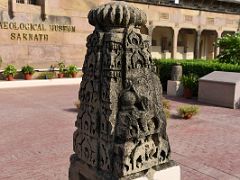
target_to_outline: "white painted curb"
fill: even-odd
[[[49,86],[67,85],[70,85],[79,84],[79,86],[82,79],[83,78],[59,78],[59,79],[35,80],[23,80],[5,81],[1,81],[0,84],[0,89],[14,88],[31,87]]]

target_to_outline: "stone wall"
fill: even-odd
[[[47,19],[43,20],[41,17],[41,6],[26,4],[18,4],[15,0],[11,0],[8,2],[5,0],[0,0],[0,55],[3,60],[2,68],[10,63],[15,65],[19,68],[27,63],[37,68],[46,68],[58,61],[62,60],[66,62],[66,64],[75,64],[82,68],[85,51],[86,53],[86,42],[87,34],[92,31],[93,27],[88,24],[87,18],[87,14],[90,9],[104,2],[87,0],[76,1],[74,0],[59,0],[49,1],[45,0],[46,4],[45,9]],[[11,10],[13,13],[14,17],[11,17]]]
[[[99,5],[112,1],[110,0],[100,0],[96,1],[90,0],[43,0],[44,4],[44,8],[34,5],[16,3],[16,0],[0,0],[0,21],[3,25],[0,25],[0,55],[3,60],[3,64],[1,68],[4,68],[7,64],[11,63],[15,65],[19,68],[27,63],[37,68],[46,68],[60,60],[64,61],[68,64],[75,64],[82,68],[84,56],[86,50],[86,39],[88,34],[94,30],[92,26],[88,24],[87,15],[89,10]],[[173,34],[177,34],[182,28],[193,29],[199,34],[204,30],[209,30],[216,31],[219,37],[223,32],[227,31],[236,32],[239,28],[239,23],[240,15],[195,10],[144,4],[136,3],[133,5],[145,11],[148,17],[148,21],[146,25],[148,29],[149,35],[152,35],[154,28],[159,27],[169,27]],[[8,23],[16,23],[18,27],[20,23],[29,24],[44,25],[44,30],[14,30],[9,28],[5,28],[4,22]],[[61,27],[51,25],[67,25],[74,28],[74,32],[62,32]],[[171,44],[176,48],[173,48],[172,57],[177,57],[176,36]],[[46,14],[47,19],[43,20],[42,16]],[[51,28],[57,28],[57,30],[52,31]],[[13,12],[14,17],[11,16],[11,12]],[[36,33],[38,37],[34,37]]]

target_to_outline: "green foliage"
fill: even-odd
[[[57,65],[59,69],[59,73],[65,73],[66,72],[65,63],[63,61],[59,61],[57,64]]]
[[[199,112],[199,107],[195,105],[183,105],[185,106],[180,106],[177,110],[180,117],[188,119],[189,118],[190,118],[195,115]]]
[[[67,68],[67,74],[71,74],[76,73],[79,71],[76,65],[69,65]]]
[[[1,66],[3,61],[1,55],[0,58],[0,68]]]
[[[42,72],[38,77],[38,79],[51,79],[55,78],[55,73],[53,72]]]
[[[14,65],[10,64],[4,69],[3,73],[5,77],[6,76],[7,77],[9,75],[13,75],[14,77],[17,73],[17,70]]]
[[[170,101],[164,98],[163,98],[162,102],[163,108],[164,114],[165,112],[166,119],[169,119],[170,117],[170,110],[171,106]]]
[[[160,59],[162,60],[155,60],[155,64],[156,64],[159,76],[164,90],[166,91],[167,87],[167,81],[171,79],[171,70],[173,65],[177,63],[177,62],[181,64],[183,68],[183,74],[185,75],[194,74],[200,77],[204,76],[214,71],[218,71],[235,72],[240,72],[240,66],[231,64],[221,63],[215,60],[182,60],[164,59],[166,60]]]
[[[183,75],[181,79],[181,84],[182,82],[183,87],[191,89],[193,92],[196,88],[197,90],[198,84],[198,79],[199,79],[197,75],[190,73],[192,74],[184,75]]]
[[[165,109],[170,109],[171,107],[170,101],[164,98],[163,98],[162,102],[164,110]]]
[[[237,64],[240,65],[240,33],[237,33],[232,35],[226,34],[228,35],[221,37],[223,38],[218,39],[217,46],[220,47],[221,51],[218,57],[219,61],[223,63]]]
[[[23,66],[21,70],[22,73],[25,74],[34,74],[35,71],[33,67],[29,65],[25,65],[27,66]]]

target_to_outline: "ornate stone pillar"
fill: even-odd
[[[87,37],[87,52],[83,68],[83,76],[79,93],[79,98],[81,102],[79,113],[75,124],[77,128],[73,137],[73,148],[75,153],[70,158],[69,180],[117,180],[130,179],[144,175],[151,170],[157,170],[171,166],[170,155],[170,148],[168,138],[166,131],[166,119],[162,105],[162,89],[159,78],[155,73],[155,67],[153,63],[149,49],[150,45],[150,41],[149,36],[140,33],[140,27],[146,24],[146,14],[140,10],[123,2],[114,2],[99,7],[90,11],[88,16],[89,22],[95,29],[92,34]]]

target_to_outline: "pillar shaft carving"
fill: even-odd
[[[155,73],[155,70],[150,53],[150,37],[140,33],[140,27],[146,23],[146,16],[144,12],[123,2],[117,3],[110,3],[90,11],[89,16],[89,23],[95,26],[95,31],[87,38],[87,52],[83,68],[83,76],[79,96],[81,105],[76,124],[77,129],[74,134],[73,143],[75,154],[71,157],[70,176],[71,180],[87,179],[92,180],[108,180],[126,179],[133,176],[138,176],[150,169],[169,162],[170,148],[166,131],[166,120],[161,102],[162,98],[162,89],[159,78]],[[91,177],[87,172],[91,172],[96,175]],[[80,167],[88,168],[85,173]]]

